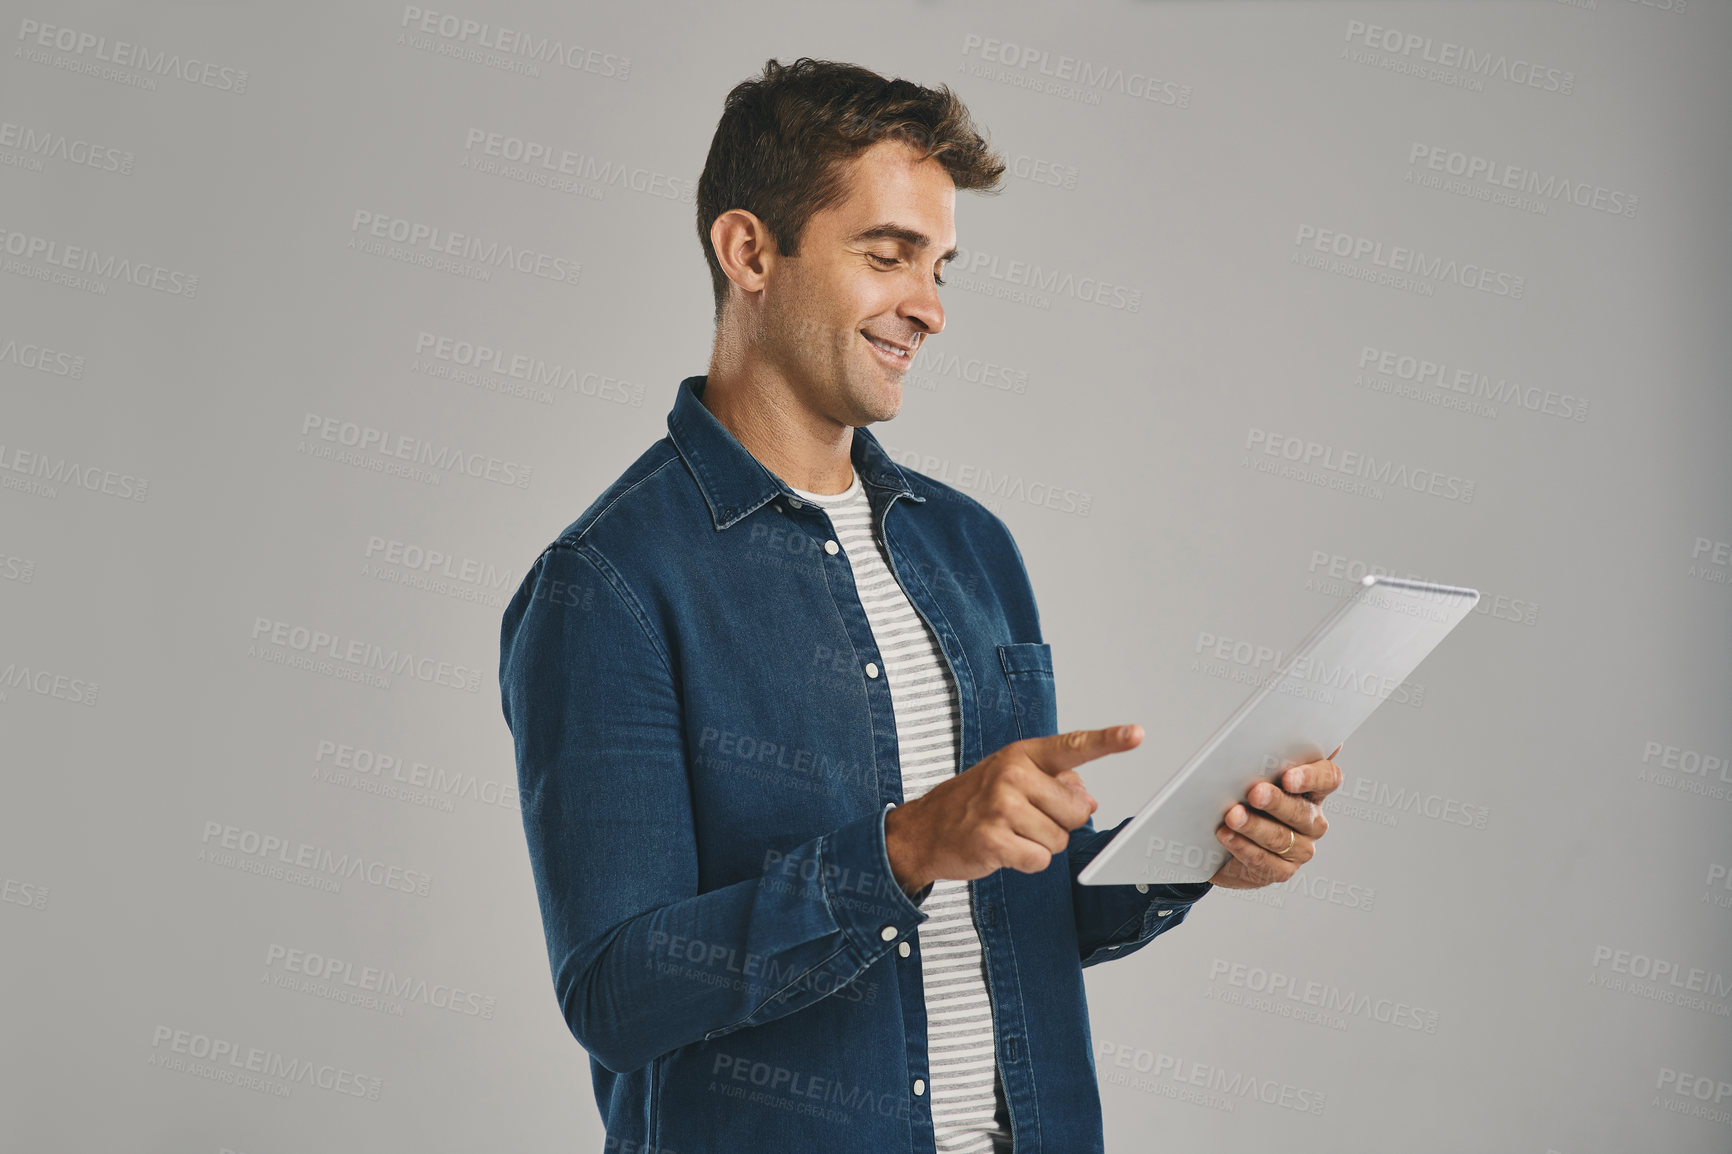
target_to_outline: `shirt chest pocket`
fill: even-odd
[[[1006,687],[1005,700],[1012,716],[1013,740],[1054,735],[1057,731],[1056,696],[1050,643],[1024,643],[998,644],[997,652]]]

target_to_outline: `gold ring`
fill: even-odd
[[[1279,851],[1276,856],[1280,856],[1284,857],[1292,851],[1296,843],[1296,833],[1290,827],[1289,831],[1290,835],[1290,844],[1283,851]]]

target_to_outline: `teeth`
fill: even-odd
[[[879,340],[867,334],[867,339],[877,347],[900,357],[906,357],[909,353],[886,344]]]

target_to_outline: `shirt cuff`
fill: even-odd
[[[931,891],[931,883],[911,898],[896,880],[889,861],[884,826],[885,816],[895,803],[889,802],[876,814],[848,823],[826,836],[820,851],[823,891],[834,918],[865,967],[887,953],[930,916],[919,905]]]

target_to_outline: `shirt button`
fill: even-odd
[[[910,956],[911,948],[908,942],[904,941],[898,944],[898,951],[900,956],[905,958]]]
[[[827,554],[834,555],[839,552],[839,546],[835,540],[826,540],[824,544],[824,548]]]
[[[913,1094],[919,1097],[925,1093],[925,1080],[920,1078],[915,1078],[913,1082]]]
[[[1136,890],[1140,893],[1146,894],[1149,890],[1149,885],[1142,883],[1138,883],[1136,886]]]
[[[877,678],[879,673],[878,666],[872,662],[868,662],[865,667],[865,672],[869,678]]]
[[[893,940],[897,935],[897,929],[892,925],[884,925],[881,930],[881,938],[886,941]]]
[[[802,507],[802,502],[796,498],[788,498],[788,504],[793,508],[797,509]]]
[[[1170,910],[1162,910],[1157,912],[1157,917],[1166,917],[1170,915],[1172,911]]]

